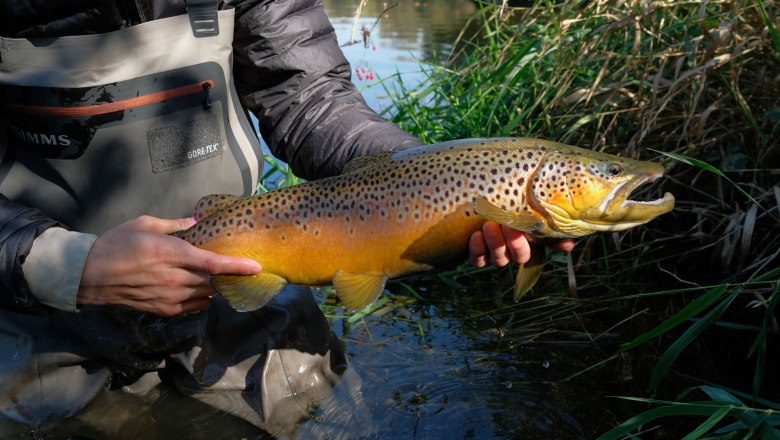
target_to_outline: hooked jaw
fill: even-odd
[[[580,236],[599,231],[604,232],[624,231],[648,222],[659,216],[672,210],[676,201],[671,193],[666,193],[662,198],[649,201],[632,200],[628,198],[635,189],[643,185],[651,183],[661,177],[664,171],[662,167],[653,164],[652,168],[618,185],[608,194],[603,198],[600,204],[589,209],[578,217],[564,218],[560,215],[556,216],[557,229],[571,236]]]
[[[648,201],[629,200],[629,196],[635,189],[643,185],[651,183],[661,177],[663,170],[660,166],[660,171],[639,175],[632,179],[627,181],[615,188],[602,204],[603,219],[609,222],[642,224],[672,210],[676,201],[672,194],[667,192],[662,198]]]
[[[634,172],[633,177],[615,185],[608,194],[604,195],[599,203],[586,208],[578,209],[576,205],[565,207],[544,199],[535,199],[546,215],[551,230],[547,231],[550,236],[561,237],[578,237],[597,232],[609,232],[626,230],[647,223],[655,218],[672,210],[676,201],[671,193],[667,193],[660,199],[648,201],[630,200],[629,196],[636,188],[655,181],[663,175],[664,169],[659,165],[647,162],[642,162],[640,170]]]

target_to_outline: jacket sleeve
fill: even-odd
[[[350,81],[351,69],[337,42],[335,32],[319,0],[283,1],[262,0],[237,5],[234,44],[234,72],[237,90],[244,106],[258,117],[261,134],[273,153],[289,164],[298,176],[311,179],[338,174],[346,162],[356,157],[380,151],[411,148],[424,143],[382,118],[369,108],[356,88]]]
[[[20,205],[10,201],[4,196],[0,194],[0,267],[2,271],[0,278],[0,308],[24,312],[34,312],[41,307],[40,303],[31,295],[29,287],[25,279],[22,266],[32,247],[34,240],[47,229],[62,225],[35,209]]]

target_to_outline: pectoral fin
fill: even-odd
[[[541,269],[545,251],[543,247],[532,247],[531,252],[531,258],[527,263],[519,265],[516,277],[514,296],[514,301],[519,301],[527,292],[531,290],[538,280],[541,274]]]
[[[352,311],[362,310],[377,300],[384,290],[385,284],[390,277],[382,274],[349,273],[339,269],[335,274],[332,281],[337,294],[345,307]]]
[[[530,216],[525,216],[510,212],[495,205],[489,201],[483,196],[479,196],[473,203],[473,207],[477,213],[487,219],[506,226],[519,230],[527,232],[533,232],[541,229],[544,225],[544,221],[538,218]]]
[[[226,298],[234,309],[241,312],[252,311],[258,309],[264,305],[283,289],[287,282],[285,279],[275,274],[262,272],[261,274],[245,276],[223,275],[211,276],[211,284],[220,294]]]

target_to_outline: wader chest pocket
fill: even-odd
[[[113,143],[129,144],[134,149],[147,148],[153,172],[159,173],[183,167],[220,155],[227,146],[225,139],[227,86],[224,82],[224,74],[217,63],[206,63],[162,73],[115,83],[81,88],[2,86],[2,110],[9,132],[7,136],[10,146],[38,156],[53,159],[78,159],[89,149],[118,148]]]

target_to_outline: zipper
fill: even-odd
[[[54,106],[34,106],[15,103],[7,103],[7,109],[35,116],[56,116],[75,117],[94,116],[131,109],[197,93],[204,93],[204,99],[203,106],[210,109],[212,105],[209,91],[214,87],[216,81],[208,80],[176,88],[153,93],[129,99],[108,103],[101,103],[92,105],[68,107]]]

